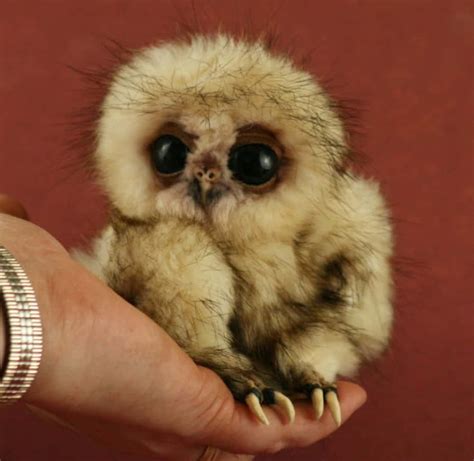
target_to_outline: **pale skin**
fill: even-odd
[[[235,402],[230,392],[216,374],[195,364],[158,325],[121,298],[70,258],[65,249],[48,233],[25,220],[27,215],[23,207],[11,198],[0,195],[0,243],[11,251],[26,271],[33,284],[41,311],[44,333],[44,354],[37,377],[24,399],[30,407],[119,450],[146,454],[160,460],[246,461],[253,459],[255,454],[276,452],[285,448],[311,445],[336,430],[336,425],[328,411],[317,422],[310,402],[296,403],[296,417],[291,425],[281,413],[270,408],[265,409],[270,425],[262,425],[240,404]],[[365,391],[355,383],[338,382],[343,424],[366,400]],[[0,364],[4,361],[5,347],[4,328],[0,323]]]

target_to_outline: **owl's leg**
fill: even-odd
[[[238,353],[231,351],[225,351],[218,349],[210,348],[196,352],[188,351],[196,363],[211,369],[217,373],[223,380],[231,391],[235,399],[247,405],[249,409],[261,423],[268,425],[269,421],[263,410],[262,405],[273,405],[281,410],[286,416],[290,423],[294,421],[295,415],[295,410],[291,400],[279,391],[274,389],[270,386],[274,380],[268,373],[260,370],[256,371],[254,366],[248,358]]]

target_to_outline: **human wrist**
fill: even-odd
[[[0,404],[11,404],[22,398],[36,377],[42,354],[42,328],[39,310],[33,288],[29,279],[22,267],[9,250],[0,245],[0,294],[3,310],[4,326],[3,330],[4,334],[3,344],[5,344],[5,338],[8,334],[8,346],[4,346],[2,373],[0,377]]]
[[[34,224],[0,212],[0,245],[6,248],[14,257],[25,273],[34,291],[29,291],[27,297],[31,300],[36,299],[41,309],[41,319],[46,321],[49,314],[48,310],[50,294],[54,287],[52,273],[56,271],[56,261],[68,254],[61,245],[45,231]],[[4,308],[3,327],[3,353],[4,369],[10,359],[7,355],[9,347],[8,334],[9,327],[8,312]],[[22,401],[27,402],[27,398],[35,386],[41,371],[38,369],[38,374],[30,387],[22,397]],[[43,367],[44,357],[43,357],[40,369]],[[5,369],[1,372],[5,374]]]

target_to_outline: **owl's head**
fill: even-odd
[[[225,234],[231,233],[240,238],[272,233],[293,235],[295,226],[307,219],[309,210],[322,206],[343,163],[346,151],[343,127],[328,97],[309,74],[297,69],[287,57],[274,55],[261,43],[250,43],[220,35],[213,37],[196,36],[191,41],[167,43],[144,49],[116,73],[102,107],[95,158],[98,173],[113,206],[126,216],[144,220],[160,216],[170,216],[197,221]]]

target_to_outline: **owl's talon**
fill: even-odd
[[[275,405],[282,409],[282,410],[288,418],[290,424],[294,422],[295,416],[295,409],[293,404],[291,400],[283,394],[275,390],[274,397]]]
[[[324,395],[323,391],[321,387],[315,387],[311,393],[311,398],[316,418],[318,421],[320,419],[324,411]]]
[[[245,398],[245,402],[251,411],[254,415],[261,423],[265,425],[269,425],[270,423],[263,410],[259,399],[254,392],[250,392]]]
[[[337,427],[341,426],[341,410],[337,394],[335,389],[331,389],[326,392],[325,397],[326,402]]]
[[[308,384],[303,387],[303,389],[307,396],[311,399],[316,419],[320,419],[324,412],[325,402],[338,428],[340,426],[342,421],[340,404],[339,403],[336,385],[332,385],[317,383],[319,384]]]

